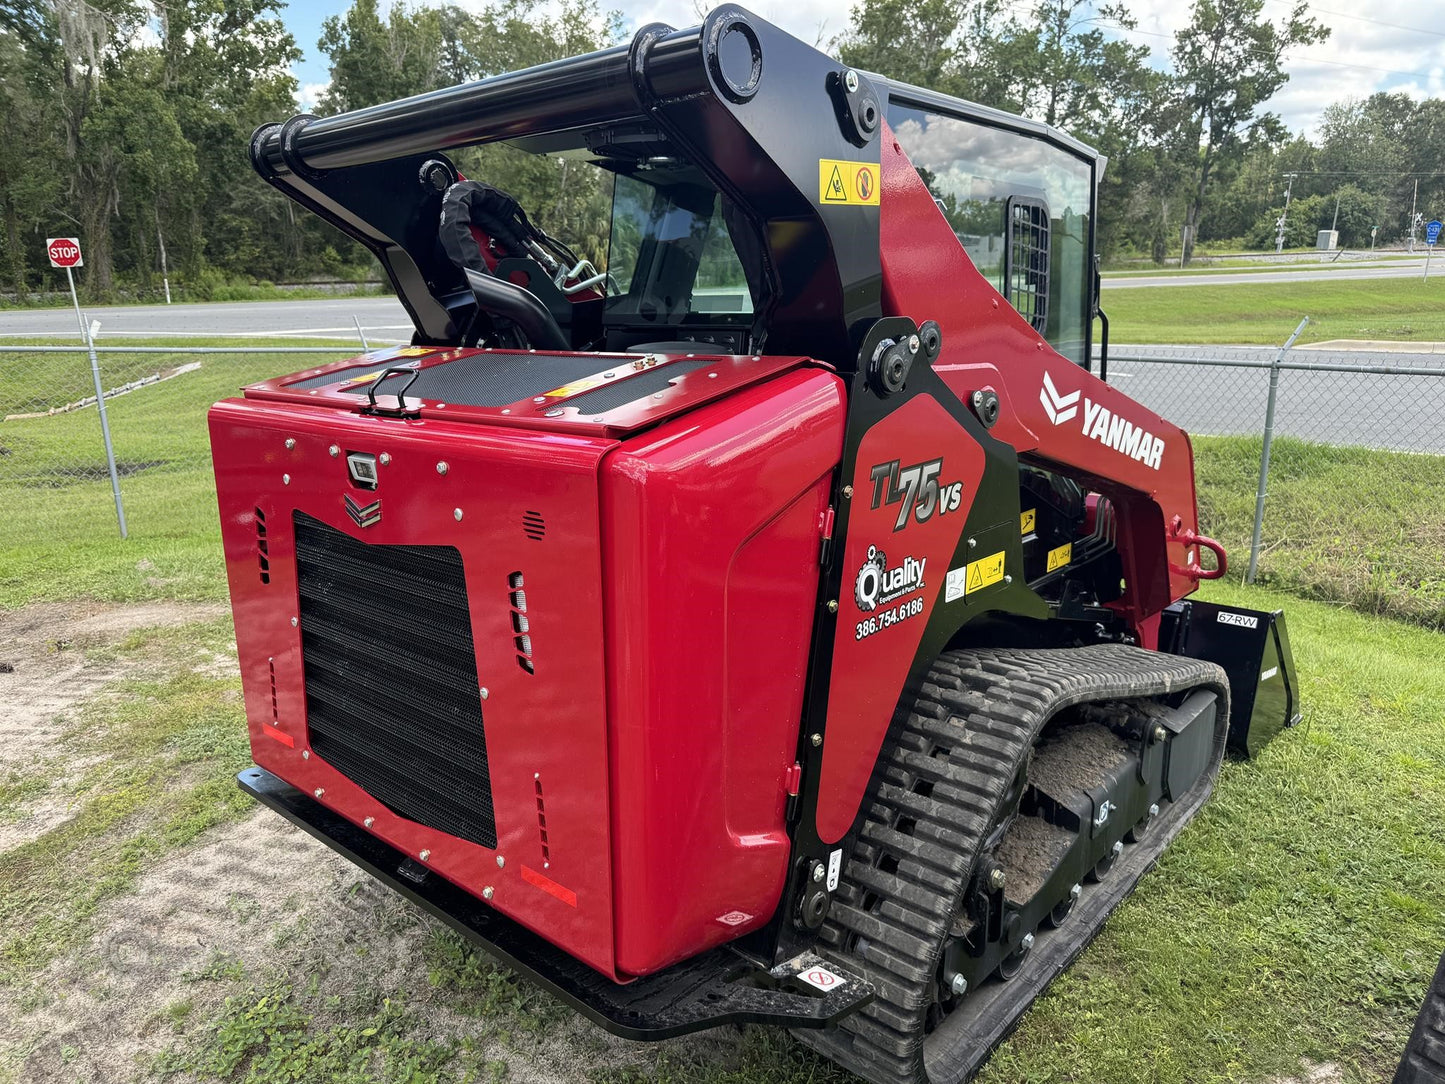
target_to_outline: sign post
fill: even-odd
[[[120,535],[123,539],[129,537],[119,484],[117,467],[109,428],[103,388],[93,336],[100,328],[98,321],[87,326],[79,308],[72,267],[83,266],[83,257],[78,238],[47,238],[47,254],[52,267],[65,269],[82,337],[87,344],[94,387]]]
[[[73,276],[72,267],[83,266],[83,257],[78,238],[47,238],[47,254],[52,268],[61,268],[65,269],[82,339],[86,339],[86,327],[80,311]]]
[[[1441,220],[1435,219],[1425,225],[1425,240],[1427,248],[1427,257],[1422,281],[1427,281],[1432,253],[1441,233],[1442,225]]]

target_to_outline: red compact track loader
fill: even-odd
[[[1248,753],[1298,716],[1295,678],[1282,615],[1187,601],[1199,581],[1224,571],[1221,547],[1198,532],[1192,452],[1187,434],[1110,386],[1093,246],[1100,157],[1055,129],[846,67],[733,5],[687,30],[649,24],[624,46],[351,113],[262,127],[250,155],[265,180],[375,252],[416,325],[412,344],[265,382],[213,407],[210,424],[254,767],[241,787],[614,1033],[660,1040],[731,1021],[777,1024],[869,1081],[956,1081],[969,1076],[1207,799],[1228,744]],[[561,160],[612,204],[607,252],[583,259],[486,178],[462,179],[446,151],[490,141]]]

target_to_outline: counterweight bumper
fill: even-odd
[[[664,971],[620,985],[574,959],[545,940],[263,769],[252,767],[236,777],[243,790],[323,842],[362,869],[478,944],[483,950],[614,1034],[633,1040],[657,1041],[726,1024],[754,1023],[800,1029],[822,1029],[873,1000],[873,988],[861,978],[808,952],[771,969],[728,946],[720,947]],[[829,990],[816,989],[801,977],[821,968]]]

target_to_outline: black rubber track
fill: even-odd
[[[1445,956],[1442,957],[1432,984],[1427,993],[1412,1034],[1394,1078],[1394,1084],[1445,1084]]]
[[[875,1084],[958,1082],[970,1078],[1046,985],[1080,953],[1121,899],[1207,798],[1222,759],[1229,712],[1227,677],[1215,664],[1119,645],[1103,645],[1078,649],[948,652],[933,665],[910,715],[892,729],[882,751],[877,787],[820,938],[819,953],[866,975],[878,993],[875,1001],[828,1032],[795,1033],[801,1041]],[[989,829],[1045,723],[1062,709],[1084,703],[1164,696],[1195,689],[1214,692],[1220,699],[1213,756],[1199,783],[1182,800],[1167,804],[1143,841],[1127,849],[1103,884],[1089,887],[1062,929],[1042,934],[1016,978],[971,992],[925,1041],[924,1024],[946,937]],[[877,867],[885,853],[898,861],[891,874]],[[914,789],[922,778],[933,784],[926,797]],[[910,834],[896,829],[900,818],[914,822]],[[947,759],[930,755],[939,745],[952,750]],[[864,897],[872,893],[878,901],[865,910]]]

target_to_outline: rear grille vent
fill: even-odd
[[[525,511],[523,517],[523,532],[530,538],[534,540],[542,540],[545,534],[545,520],[540,512],[532,511]]]
[[[511,619],[518,664],[529,674],[534,673],[529,619],[527,615],[527,603],[523,573],[517,571],[510,574],[508,578]]]
[[[273,726],[279,726],[279,703],[274,658],[268,658],[272,722]]]
[[[368,545],[299,512],[294,515],[308,730],[313,751],[401,817],[490,848],[497,843],[479,686],[462,560],[453,546]]]
[[[265,514],[259,506],[254,509],[260,579],[263,584],[270,584],[269,544],[267,538],[266,521]]]

